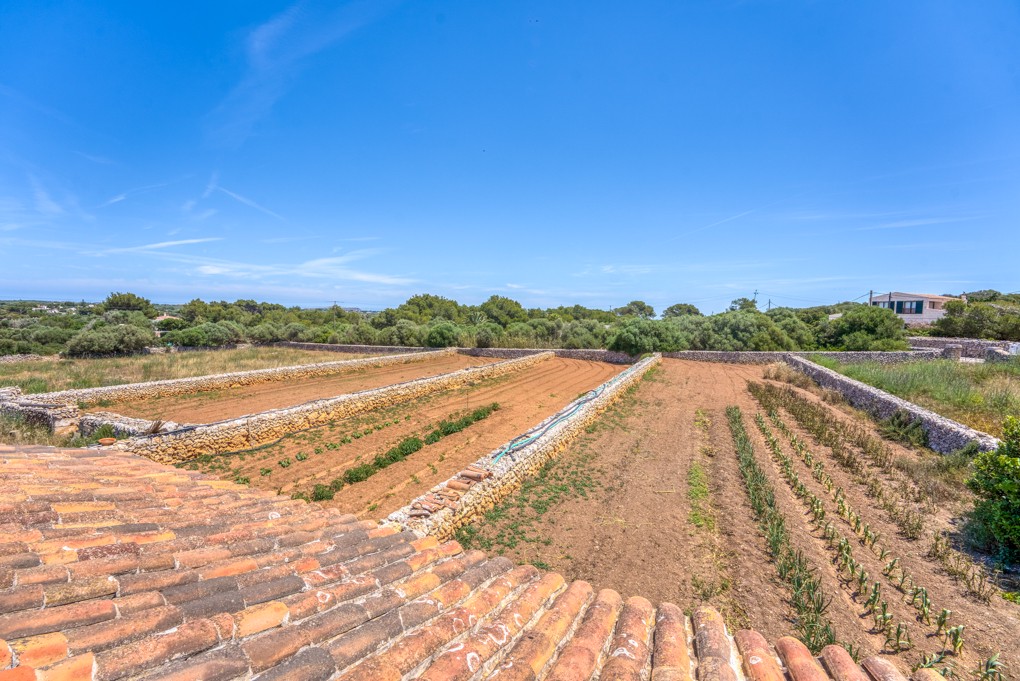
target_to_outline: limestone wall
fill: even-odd
[[[162,463],[178,463],[205,454],[242,450],[276,441],[287,434],[323,425],[336,420],[420,398],[435,393],[460,387],[472,382],[500,376],[531,367],[552,357],[552,353],[543,353],[522,358],[464,369],[437,376],[413,380],[384,387],[308,402],[300,405],[240,417],[211,424],[186,427],[174,431],[120,441],[114,447],[142,455]]]
[[[146,435],[156,431],[161,432],[168,432],[187,427],[187,424],[181,424],[171,421],[156,421],[129,417],[119,414],[104,411],[83,414],[78,420],[78,432],[85,437],[91,435],[105,425],[109,425],[116,436],[131,436]]]
[[[417,352],[424,353],[449,351],[449,348],[441,348],[401,346],[354,345],[348,344],[332,344],[300,342],[280,341],[273,344],[274,346],[306,350],[343,353],[362,354],[407,353]]]
[[[921,337],[909,337],[908,341],[912,347],[942,349],[949,345],[961,345],[963,357],[976,358],[985,358],[988,348],[999,348],[1008,352],[1013,344],[1009,341],[1000,341],[963,338],[935,337],[919,336]]]
[[[498,358],[512,358],[525,356],[542,352],[551,351],[558,357],[588,361],[597,361],[618,364],[633,364],[637,359],[625,353],[598,349],[553,349],[549,350],[533,349],[501,348],[461,348],[457,351],[464,355]]]
[[[803,351],[799,352],[718,351],[683,351],[662,353],[663,357],[668,358],[710,362],[750,364],[766,364],[785,361],[790,356],[808,357],[815,356],[830,357],[846,363],[867,362],[876,362],[882,364],[889,364],[936,359],[943,356],[942,349],[929,349],[920,351],[895,351],[891,352],[869,351],[850,351],[832,352],[828,351],[810,352]]]
[[[1000,442],[988,434],[973,429],[876,388],[819,365],[804,358],[791,355],[786,361],[793,367],[801,371],[813,379],[822,387],[838,391],[853,406],[867,412],[877,419],[885,419],[900,409],[910,414],[914,420],[920,421],[928,437],[929,447],[936,452],[949,453],[963,447],[971,441],[977,441],[982,450],[994,450]]]
[[[483,457],[463,472],[441,484],[389,516],[388,520],[414,532],[421,537],[430,535],[443,539],[451,537],[457,529],[483,514],[519,487],[524,479],[536,473],[549,459],[562,451],[632,385],[661,360],[661,355],[653,355],[638,362],[525,433]]]
[[[432,353],[406,353],[408,354],[363,358],[211,375],[84,389],[75,389],[35,395],[35,399],[42,402],[66,404],[92,405],[105,401],[116,402],[195,393],[262,383],[334,375],[365,368],[424,361],[437,355]],[[445,350],[447,355],[453,350]]]

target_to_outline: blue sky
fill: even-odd
[[[1020,5],[1011,0],[638,2],[451,1],[85,3],[6,0],[0,16],[0,298],[95,299],[126,289],[160,302],[247,298],[310,306],[340,304],[378,310],[424,291],[475,304],[494,294],[511,296],[530,307],[577,303],[602,308],[641,298],[657,308],[689,301],[710,312],[758,289],[761,301],[798,306],[857,298],[872,288],[940,293],[985,288],[1020,290]]]

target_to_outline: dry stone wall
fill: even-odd
[[[985,358],[988,348],[998,348],[1010,353],[1011,346],[1018,345],[1009,341],[997,341],[966,338],[932,337],[923,336],[919,337],[909,337],[908,341],[912,347],[942,349],[951,345],[958,345],[962,347],[962,356],[970,358]]]
[[[558,357],[588,361],[597,361],[618,364],[633,364],[637,359],[625,353],[598,349],[552,349],[551,351]],[[511,358],[520,357],[547,351],[539,349],[493,348],[459,348],[458,352],[464,355],[495,358]]]
[[[388,346],[316,343],[284,341],[273,343],[274,346],[306,350],[343,353],[366,354],[405,353],[417,352],[424,353],[449,351],[449,348],[416,347],[412,346]]]
[[[874,362],[882,364],[889,364],[936,359],[943,357],[943,349],[930,349],[919,351],[849,351],[787,352],[733,351],[683,351],[662,353],[663,357],[668,358],[710,362],[749,364],[766,364],[785,361],[790,356],[808,357],[815,356],[830,357],[846,363],[867,362]]]
[[[661,355],[656,354],[638,362],[522,435],[483,457],[456,476],[439,485],[389,516],[387,520],[422,537],[429,535],[442,539],[451,538],[457,529],[483,514],[519,487],[524,479],[535,474],[539,468],[565,448],[650,369],[661,361]]]
[[[129,417],[111,412],[103,412],[84,413],[78,420],[77,428],[79,433],[84,436],[92,435],[103,426],[110,426],[117,437],[145,435],[157,432],[167,432],[177,430],[188,426],[188,424],[181,424],[171,421],[155,421]]]
[[[552,352],[464,369],[442,375],[414,380],[374,389],[313,401],[292,407],[268,411],[211,424],[186,427],[174,431],[120,441],[113,447],[139,454],[162,463],[178,463],[205,454],[242,450],[276,441],[287,434],[311,428],[369,411],[384,408],[439,392],[460,387],[476,381],[497,377],[528,368],[552,357]]]
[[[85,389],[76,389],[42,394],[34,396],[38,401],[62,404],[93,405],[103,401],[116,402],[195,393],[272,382],[333,375],[370,367],[424,361],[436,354],[408,353],[407,354],[365,358],[210,375]]]
[[[852,406],[866,411],[877,419],[884,419],[901,410],[907,412],[916,421],[920,421],[928,437],[929,447],[936,452],[949,453],[961,448],[975,440],[982,450],[992,450],[998,447],[1000,441],[987,434],[973,429],[876,388],[819,365],[801,357],[789,356],[787,363],[812,378],[822,387],[838,391]]]

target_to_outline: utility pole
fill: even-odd
[[[770,311],[771,309],[771,300],[769,297],[767,305],[767,311]]]
[[[869,290],[869,304],[868,302],[869,307],[872,306],[873,302],[873,296],[874,292],[873,290]]]
[[[758,291],[756,288],[753,294],[753,300],[756,304],[757,300]]]

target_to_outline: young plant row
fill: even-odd
[[[876,500],[886,513],[890,520],[896,524],[905,537],[916,540],[923,536],[925,527],[925,516],[904,502],[904,494],[890,492],[884,483],[848,443],[855,445],[864,453],[866,458],[886,472],[890,470],[891,454],[875,453],[889,450],[888,446],[865,432],[862,427],[833,418],[828,408],[811,402],[799,395],[791,389],[751,382],[748,387],[750,391],[766,411],[777,411],[781,407],[791,414],[798,424],[807,431],[821,444],[830,449],[837,463],[852,476],[857,483],[865,487],[868,495]]]
[[[873,632],[885,634],[885,649],[894,654],[913,647],[907,626],[902,622],[894,623],[887,601],[883,599],[882,583],[871,579],[864,566],[855,558],[851,542],[843,536],[831,521],[826,520],[826,510],[824,502],[804,485],[794,468],[793,459],[786,454],[762,415],[758,413],[755,417],[756,423],[780,468],[783,476],[792,491],[810,511],[812,526],[821,531],[828,546],[835,554],[834,563],[846,587],[858,598],[866,598],[864,615],[871,615],[874,620]],[[893,557],[885,566],[883,573],[905,597],[906,602],[918,610],[917,619],[924,624],[933,625],[931,614],[934,608],[926,588],[914,585],[908,573],[899,566],[900,559]],[[832,489],[831,480],[827,487],[837,503],[837,514],[849,525],[865,547],[870,548],[882,561],[889,557],[889,551],[877,545],[879,537],[861,517],[846,501],[842,488]],[[963,626],[949,627],[951,611],[943,609],[937,618],[936,636],[942,635],[945,646],[952,642],[954,654],[958,655],[963,645]],[[809,456],[816,463],[811,468],[816,479],[829,479],[820,463]],[[773,422],[785,426],[779,418],[773,415]],[[898,568],[901,573],[897,584],[894,574]]]
[[[354,484],[366,480],[380,471],[396,463],[401,462],[427,445],[434,444],[444,437],[461,431],[478,421],[485,419],[501,407],[495,402],[476,409],[468,415],[455,420],[444,419],[422,439],[416,436],[412,436],[405,438],[385,452],[376,455],[371,462],[360,464],[348,469],[344,473],[327,484],[320,483],[315,485],[310,496],[305,491],[292,494],[292,498],[302,498],[313,501],[324,501],[333,499],[335,494],[346,485]]]
[[[890,519],[908,539],[919,539],[924,535],[925,517],[905,502],[903,491],[889,491],[881,479],[846,445],[841,433],[840,422],[833,424],[827,408],[810,402],[789,388],[782,389],[770,384],[760,384],[751,382],[749,389],[765,410],[771,413],[782,407],[822,444],[830,448],[838,464],[852,476],[857,483],[865,487],[868,495],[876,500]],[[965,586],[966,593],[987,603],[997,591],[983,567],[964,554],[952,548],[943,533],[933,532],[934,539],[927,556],[938,561],[949,574]],[[855,436],[860,441],[859,426],[852,426]],[[785,434],[795,436],[786,429]]]
[[[739,407],[729,406],[726,411],[729,426],[736,448],[738,463],[755,517],[766,538],[768,550],[780,577],[791,590],[791,602],[798,616],[799,636],[811,651],[817,654],[824,647],[835,642],[836,638],[832,624],[824,615],[832,600],[824,592],[814,570],[802,552],[793,547],[784,516],[777,506],[774,489],[757,462],[751,441],[746,432]]]

